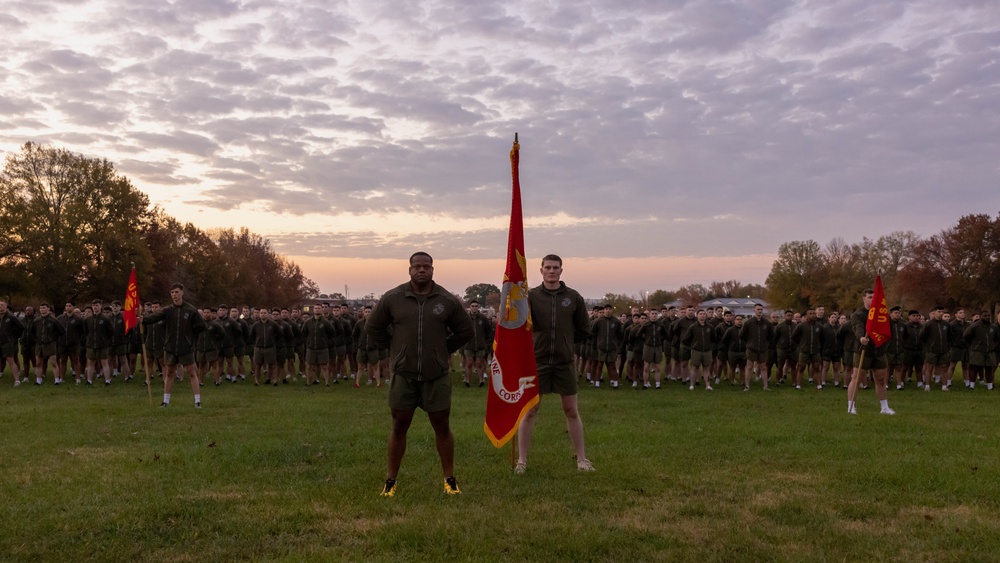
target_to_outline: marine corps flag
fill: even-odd
[[[133,267],[130,275],[124,303],[123,314],[125,329],[126,334],[137,325],[137,319],[136,310],[139,305],[139,296],[137,286],[135,267]]]
[[[519,178],[519,145],[516,134],[510,156],[513,182],[511,214],[506,264],[493,346],[494,354],[490,369],[490,383],[487,400],[484,430],[496,448],[500,448],[513,437],[524,414],[539,402],[537,378],[528,296]]]
[[[888,342],[891,336],[891,330],[889,318],[889,312],[886,304],[881,277],[877,275],[874,289],[874,293],[871,306],[868,312],[868,316],[866,326],[866,332],[877,348]]]

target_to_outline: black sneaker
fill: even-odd
[[[160,407],[163,408],[169,407],[169,403],[165,402],[161,402],[161,403]]]
[[[470,388],[471,386],[470,382],[464,382],[464,384],[466,388]]]
[[[195,408],[197,409],[201,409],[202,407],[201,403],[200,402],[196,402],[195,404]]]

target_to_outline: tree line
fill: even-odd
[[[661,289],[641,294],[606,293],[602,300],[621,312],[632,306],[658,307],[676,301],[691,305],[718,298],[734,297],[758,299],[768,302],[772,308],[802,310],[823,304],[828,310],[853,311],[860,303],[860,291],[873,286],[877,275],[882,277],[888,303],[922,311],[938,305],[951,309],[959,307],[995,311],[1000,301],[1000,212],[995,219],[982,213],[962,216],[956,224],[931,237],[923,238],[911,231],[899,231],[874,239],[864,237],[861,242],[848,243],[838,236],[823,246],[814,240],[792,241],[782,244],[764,285],[744,283],[736,280],[686,285],[672,291]],[[495,308],[499,301],[499,290],[492,284],[481,283],[466,288],[465,301],[475,298]]]
[[[64,149],[27,142],[18,153],[8,155],[0,179],[0,295],[8,298],[41,299],[56,304],[100,298],[123,297],[130,269],[135,265],[142,298],[166,298],[171,284],[179,281],[187,286],[186,296],[199,303],[251,303],[286,306],[318,294],[318,286],[304,275],[299,266],[273,251],[269,241],[245,228],[204,231],[191,223],[182,223],[149,202],[148,196],[140,191],[106,159],[89,158]]]

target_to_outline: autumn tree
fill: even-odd
[[[489,295],[494,293],[500,296],[500,290],[496,285],[488,283],[477,283],[466,288],[463,301],[468,302],[475,300],[482,305],[487,305],[487,299]],[[499,298],[497,298],[497,303],[499,303]]]
[[[820,246],[816,241],[793,241],[784,243],[779,247],[778,254],[766,282],[770,304],[777,308],[806,308],[817,294],[820,287],[820,274],[822,273],[823,257]]]
[[[677,299],[682,301],[684,305],[690,305],[695,306],[704,301],[705,301],[710,291],[701,284],[689,284],[678,289],[675,293]]]
[[[900,287],[906,299],[916,307],[925,308],[940,304],[950,308],[958,306],[993,307],[1000,299],[1000,215],[994,220],[984,214],[962,216],[955,226],[916,244],[908,257],[902,260],[903,264],[899,276]]]
[[[70,151],[28,142],[23,145],[19,153],[8,155],[0,180],[0,220],[4,233],[0,243],[0,263],[16,267],[25,274],[22,280],[29,292],[55,303],[79,297],[104,296],[121,292],[133,261],[148,265],[151,258],[139,234],[144,231],[150,216],[148,196],[139,191],[106,160],[88,158]]]
[[[665,304],[674,301],[676,298],[676,293],[660,289],[650,292],[646,300],[650,307],[661,307]]]

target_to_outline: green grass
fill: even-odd
[[[912,389],[889,393],[896,417],[880,416],[873,391],[860,392],[858,416],[847,416],[845,391],[783,388],[746,393],[722,383],[713,393],[671,385],[659,392],[582,388],[580,398],[589,456],[599,470],[592,474],[577,473],[558,402],[545,397],[526,476],[511,474],[509,446],[496,451],[482,432],[485,390],[456,387],[452,420],[457,442],[457,474],[463,495],[445,497],[431,430],[423,414],[414,421],[395,499],[380,498],[389,420],[384,388],[225,385],[203,391],[204,410],[195,411],[187,382],[178,384],[169,410],[150,406],[142,385],[12,387],[9,374],[0,379],[0,496],[0,560],[83,561],[359,560],[388,561],[500,560],[632,561],[996,561],[1000,556],[1000,443],[996,432],[998,396],[984,389],[923,392]]]

